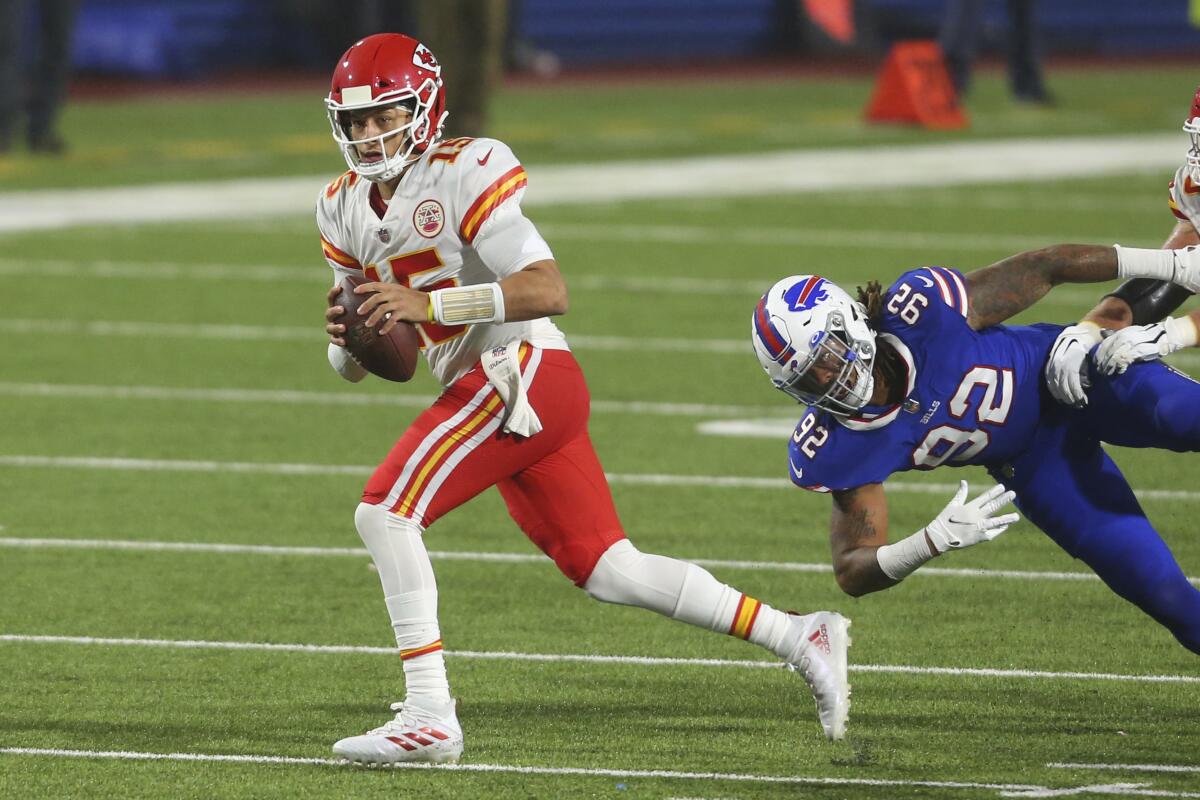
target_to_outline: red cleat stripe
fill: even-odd
[[[413,751],[418,748],[414,745],[397,737],[389,736],[385,739],[403,748],[407,751]]]
[[[433,741],[416,733],[406,732],[402,735],[423,746],[428,746],[433,744]]]
[[[447,734],[439,730],[428,727],[423,727],[419,729],[421,732],[434,737],[439,740],[446,740],[450,738],[449,734]]]

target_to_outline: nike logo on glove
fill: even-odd
[[[477,159],[477,163],[481,166],[485,166],[490,158],[494,148],[492,148],[481,158]]]

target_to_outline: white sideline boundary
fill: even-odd
[[[919,187],[1053,180],[1161,170],[1174,170],[1182,161],[1188,143],[1182,133],[1013,139],[897,146],[876,146],[761,152],[739,155],[606,162],[597,164],[527,166],[531,182],[524,201],[527,206],[606,203],[635,200],[700,197],[731,197],[841,190],[859,178],[864,164],[872,164],[871,185],[880,188]],[[319,191],[335,174],[319,176],[261,178],[90,189],[19,191],[0,194],[0,232],[58,229],[76,226],[173,222],[189,220],[244,219],[311,214]]]
[[[195,640],[180,640],[20,634],[0,634],[0,643],[22,644],[43,644],[244,651],[293,652],[319,654],[358,654],[396,656],[395,647]],[[1200,683],[1200,675],[1155,675],[1012,669],[942,667],[932,666],[851,664],[850,672],[923,675],[976,678],[981,677],[1026,679],[1111,681],[1158,684],[1177,683]],[[447,657],[476,660],[495,660],[549,663],[594,663],[639,666],[704,667],[755,669],[783,669],[784,663],[777,661],[740,660],[581,654],[555,654],[491,651],[446,650]]]
[[[346,475],[361,476],[373,474],[374,467],[363,465],[337,465],[302,463],[243,462],[196,460],[124,458],[86,456],[46,456],[23,454],[0,455],[0,467],[70,469],[228,473],[312,476]],[[793,489],[790,479],[746,476],[606,473],[607,480],[614,485],[691,487],[731,489]],[[884,486],[891,492],[952,495],[958,488],[958,483],[913,483],[888,481]],[[1134,489],[1135,495],[1141,500],[1193,501],[1200,499],[1200,492],[1179,490]]]
[[[81,549],[127,551],[265,555],[270,556],[336,557],[370,558],[366,548],[278,546],[223,543],[173,542],[136,540],[0,537],[0,547],[36,549]],[[1058,581],[1099,581],[1098,575],[1088,572],[1068,572],[925,567],[915,574],[930,577],[954,577]],[[781,562],[714,559],[684,557],[683,560],[708,568],[813,573],[831,573],[833,568],[827,563]],[[549,565],[552,561],[542,554],[458,551],[429,551],[433,560]],[[1200,587],[1200,577],[1189,577],[1190,582]]]

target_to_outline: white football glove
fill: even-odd
[[[1129,326],[1106,338],[1097,350],[1094,358],[1098,371],[1110,375],[1124,373],[1133,362],[1157,360],[1185,347],[1194,345],[1196,341],[1196,327],[1189,317],[1168,318],[1162,322],[1141,326]]]
[[[1086,391],[1090,385],[1087,375],[1087,356],[1092,347],[1101,342],[1101,328],[1095,323],[1085,321],[1064,329],[1056,339],[1045,367],[1045,377],[1049,391],[1057,401],[1066,405],[1081,407],[1087,404]]]
[[[968,493],[968,482],[962,479],[958,491],[952,500],[924,530],[940,554],[952,549],[960,549],[996,538],[1020,518],[1016,512],[993,517],[997,511],[1013,501],[1015,493],[998,484],[972,501],[964,503]]]
[[[1192,245],[1187,247],[1174,250],[1174,271],[1171,281],[1195,293],[1200,293],[1200,246]]]

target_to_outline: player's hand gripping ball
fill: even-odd
[[[348,275],[339,284],[340,292],[330,305],[341,305],[346,312],[336,321],[346,327],[342,338],[346,341],[345,349],[355,361],[374,375],[396,382],[405,382],[413,377],[419,357],[419,335],[414,325],[403,321],[396,323],[387,335],[379,336],[377,326],[368,328],[365,324],[367,317],[359,314],[359,307],[370,297],[371,293],[355,294],[353,288],[369,281],[362,277]]]

